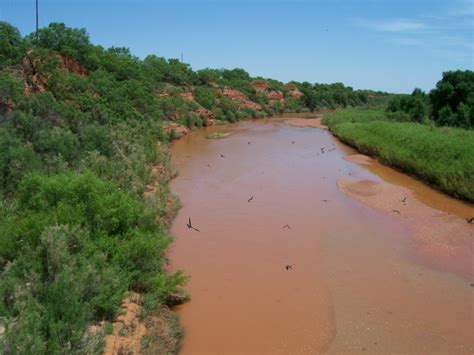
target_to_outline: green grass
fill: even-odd
[[[388,120],[385,116],[385,109],[381,108],[372,108],[368,109],[364,108],[356,108],[352,109],[340,110],[335,111],[325,114],[321,122],[331,128],[339,124],[348,122],[351,123],[366,123],[375,121]]]
[[[376,157],[383,163],[414,175],[453,196],[474,202],[474,131],[454,128],[440,128],[414,123],[401,123],[386,120],[375,111],[369,110],[366,115],[362,110],[346,110],[331,113],[323,120],[337,137],[348,144],[356,148],[361,152]]]

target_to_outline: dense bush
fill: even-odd
[[[474,128],[474,71],[452,71],[443,73],[443,78],[437,83],[436,88],[431,91],[429,95],[432,107],[432,115],[435,122],[440,125],[457,126],[467,128]]]
[[[467,128],[474,128],[474,72],[468,71],[452,71],[443,73],[443,78],[437,83],[436,87],[427,95],[419,89],[415,89],[411,95],[399,95],[394,97],[389,103],[387,109],[388,116],[393,119],[401,121],[409,121],[422,122],[431,118],[437,125],[444,126],[451,126]]]
[[[343,108],[350,107],[369,105],[372,97],[384,97],[388,95],[371,91],[359,90],[355,91],[353,88],[344,86],[342,83],[328,84],[315,84],[313,85],[307,82],[301,83],[303,84],[296,83],[297,86],[304,95],[303,100],[305,106],[311,110]]]
[[[152,211],[146,211],[142,202],[131,193],[118,189],[116,185],[100,179],[90,172],[82,175],[61,174],[50,177],[34,174],[26,176],[18,188],[18,203],[14,213],[6,215],[1,227],[0,255],[2,274],[0,284],[1,314],[7,317],[7,335],[3,350],[16,353],[18,349],[34,351],[37,344],[42,344],[42,350],[55,353],[69,346],[77,351],[86,324],[103,319],[112,319],[125,291],[130,288],[143,291],[154,290],[156,276],[167,278],[160,270],[164,261],[163,251],[169,242],[169,238],[161,230]],[[35,336],[24,344],[32,327],[37,327]],[[176,291],[176,283],[172,283],[174,289],[168,285],[168,292]],[[37,315],[32,320],[30,311]]]
[[[429,102],[428,97],[421,89],[415,89],[411,95],[399,95],[394,97],[389,103],[387,109],[388,116],[392,119],[400,121],[412,121],[421,123],[428,118],[429,112]]]
[[[78,29],[66,27],[63,23],[50,23],[48,27],[42,28],[38,31],[38,41],[37,45],[43,48],[51,49],[70,56],[78,60],[84,60],[85,58],[91,50],[91,45],[89,41],[89,37],[85,29],[83,28]],[[36,42],[36,33],[31,33],[28,38],[30,42]]]
[[[27,51],[31,74],[22,78],[14,69],[18,62],[17,52],[21,53],[23,40],[7,42],[19,51],[2,47],[2,65],[9,65],[0,74],[0,221],[0,320],[7,329],[0,342],[0,353],[51,353],[100,351],[90,348],[84,337],[87,326],[92,322],[115,317],[126,290],[145,291],[156,304],[164,302],[185,280],[181,273],[169,276],[162,270],[169,238],[166,234],[164,220],[168,217],[164,211],[168,197],[166,185],[171,173],[166,152],[157,150],[156,141],[164,138],[160,121],[166,118],[160,98],[153,94],[154,82],[148,78],[144,81],[144,65],[124,49],[103,50],[90,44],[86,31],[67,28],[60,24],[53,24],[40,31],[39,47]],[[142,195],[151,178],[149,170],[151,164],[161,164],[164,168],[158,194],[145,200]],[[57,52],[75,59],[91,71],[86,76],[64,70]],[[0,27],[0,41],[5,39],[5,32],[16,34],[4,25]],[[191,109],[181,100],[177,106],[185,113]],[[174,62],[166,63],[169,68],[182,67]],[[26,83],[30,95],[23,95]]]
[[[7,111],[14,108],[14,103],[19,101],[24,89],[21,81],[14,77],[10,74],[6,73],[0,73],[0,115],[5,115]]]
[[[6,66],[19,63],[22,59],[25,52],[25,47],[21,36],[17,28],[5,22],[0,21],[0,70],[6,67]]]
[[[197,102],[205,108],[209,110],[211,110],[218,106],[217,101],[216,103],[217,98],[217,94],[215,90],[213,88],[206,86],[197,86],[194,91],[194,94]]]

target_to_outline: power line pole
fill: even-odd
[[[181,53],[181,63],[183,63],[183,53]]]
[[[36,41],[38,45],[39,39],[38,22],[39,22],[38,15],[38,0],[36,0]]]

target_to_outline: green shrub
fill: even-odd
[[[9,65],[13,65],[19,63],[23,57],[25,50],[24,42],[17,28],[3,21],[0,21],[0,70]]]
[[[15,103],[19,101],[20,97],[24,90],[24,86],[20,81],[9,74],[0,74],[0,114],[2,114],[9,110],[13,109]]]
[[[332,129],[334,127],[342,123],[366,123],[374,121],[382,121],[387,119],[385,113],[384,109],[376,109],[372,108],[368,109],[364,108],[360,108],[356,109],[339,110],[332,112],[328,113],[323,116],[322,123],[326,125]]]
[[[3,346],[6,353],[21,349],[27,352],[60,352],[68,347],[77,351],[81,345],[85,328],[92,321],[113,318],[122,299],[124,291],[128,289],[156,294],[156,301],[165,302],[169,294],[176,292],[186,278],[180,273],[168,276],[163,273],[161,268],[165,260],[163,252],[170,241],[156,221],[154,212],[145,210],[143,203],[137,198],[113,184],[102,180],[90,173],[80,175],[65,174],[48,177],[36,174],[27,175],[20,184],[18,194],[18,205],[12,213],[7,213],[0,229],[0,255],[2,275],[0,282],[0,317],[7,319],[8,328]]]
[[[466,128],[474,128],[474,72],[469,70],[463,71],[457,71],[451,71],[443,73],[442,79],[437,83],[436,88],[431,91],[429,96],[433,110],[433,118],[436,123],[440,125],[456,126]]]
[[[399,121],[412,121],[421,123],[426,120],[429,114],[429,103],[428,96],[424,92],[419,89],[415,89],[411,95],[400,95],[394,96],[387,106],[387,112],[390,118]]]

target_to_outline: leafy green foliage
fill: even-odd
[[[206,68],[197,71],[197,75],[198,81],[202,84],[206,84],[215,83],[219,82],[222,78],[222,70]]]
[[[205,108],[209,110],[211,110],[218,106],[217,101],[216,103],[217,98],[217,94],[215,90],[210,87],[206,86],[197,86],[194,91],[194,94],[197,102]]]
[[[0,21],[0,70],[4,68],[9,65],[17,64],[21,61],[25,51],[25,47],[22,39],[18,29],[11,25],[5,22]]]
[[[355,91],[350,87],[345,87],[342,83],[328,84],[315,84],[313,85],[307,82],[301,83],[303,84],[296,83],[297,86],[304,95],[303,99],[305,106],[311,110],[324,109],[330,109],[360,106],[368,104],[370,96],[383,95],[382,93],[378,93],[367,91]]]
[[[123,272],[115,265],[108,263],[106,257],[93,247],[88,234],[84,229],[69,227],[64,225],[45,228],[34,246],[26,240],[21,241],[16,259],[4,268],[0,285],[0,294],[9,306],[2,310],[2,316],[8,316],[7,331],[3,349],[6,353],[58,353],[66,349],[78,350],[82,338],[83,330],[90,321],[101,318],[104,314],[113,315],[126,287],[126,280]],[[102,283],[109,287],[101,287]]]
[[[146,211],[142,202],[131,193],[121,190],[114,184],[100,179],[91,172],[80,175],[63,174],[50,177],[36,174],[27,175],[20,184],[18,191],[18,204],[12,213],[8,213],[0,230],[0,254],[2,277],[0,284],[0,315],[10,320],[5,346],[6,350],[18,349],[20,342],[23,350],[34,351],[36,342],[43,345],[45,352],[58,352],[69,344],[74,348],[79,345],[86,324],[105,318],[112,319],[126,289],[132,289],[154,293],[158,300],[164,301],[185,280],[181,273],[169,276],[161,272],[164,259],[163,252],[170,240],[163,232],[157,222],[153,211]],[[25,342],[22,333],[26,337],[32,327],[39,327],[33,343]],[[34,311],[38,318],[31,318],[30,311]]]
[[[31,145],[23,142],[8,131],[0,128],[0,189],[6,192],[13,191],[22,178],[25,173],[39,169],[41,162],[40,158],[34,151]]]
[[[410,96],[404,95],[395,96],[389,103],[387,108],[387,112],[392,119],[400,121],[412,121],[421,123],[428,118],[429,112],[429,102],[428,97],[421,89],[414,89],[413,93]]]
[[[156,141],[164,138],[160,121],[164,119],[163,102],[152,92],[156,83],[144,78],[144,65],[123,49],[104,50],[90,45],[86,32],[53,25],[41,31],[40,48],[29,50],[26,82],[31,94],[24,96],[25,85],[10,71],[0,71],[2,106],[0,125],[0,200],[0,318],[6,322],[6,331],[0,342],[0,353],[40,353],[87,352],[92,348],[99,352],[100,343],[84,333],[91,322],[114,318],[126,289],[147,293],[154,302],[165,302],[186,279],[182,274],[168,275],[163,270],[164,252],[170,240],[164,229],[165,207],[169,192],[165,187],[171,174],[166,151],[157,150]],[[141,197],[151,179],[149,168],[151,164],[162,164],[164,171],[157,196],[152,197],[154,204]],[[64,70],[58,52],[78,60],[94,70],[86,76]],[[193,106],[180,99],[181,112],[189,112]],[[171,72],[183,66],[166,62]]]
[[[436,88],[431,91],[429,95],[432,106],[432,113],[434,121],[440,125],[457,126],[467,128],[474,128],[474,72],[467,70],[465,71],[452,71],[443,73],[443,78],[437,83]]]
[[[82,60],[87,56],[91,46],[89,41],[89,37],[85,29],[83,28],[78,29],[66,27],[64,23],[51,23],[46,27],[40,29],[38,35],[38,46],[42,48],[48,48],[70,56],[78,60]],[[29,42],[35,42],[36,33],[33,33],[28,36]]]
[[[411,95],[400,95],[394,96],[387,106],[387,113],[390,118],[399,121],[408,121],[423,122],[432,119],[437,125],[462,127],[468,129],[474,127],[474,72],[468,71],[452,71],[443,73],[443,78],[439,81],[434,89],[427,95],[419,89],[415,89]]]
[[[14,103],[18,101],[24,89],[23,84],[19,80],[15,78],[10,74],[4,73],[6,74],[0,74],[0,114],[3,115],[9,110],[13,109]]]

